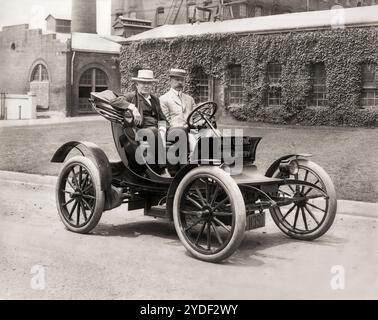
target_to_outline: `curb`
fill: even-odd
[[[0,123],[0,128],[14,127],[27,126],[37,126],[42,125],[61,124],[74,123],[78,122],[99,121],[105,121],[107,120],[98,115],[92,115],[94,116],[71,117],[58,118],[58,117],[54,118],[44,119],[17,120],[1,120]]]
[[[55,176],[42,175],[25,173],[5,171],[0,171],[0,181],[5,181],[9,183],[22,184],[33,185],[37,185],[51,188],[55,188],[57,177]],[[378,203],[371,203],[355,201],[345,200],[338,200],[338,214],[342,214],[346,215],[357,216],[372,218],[378,218]]]

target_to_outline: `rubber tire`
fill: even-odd
[[[286,229],[281,223],[275,211],[281,209],[277,207],[269,209],[273,220],[280,230],[284,233],[290,237],[298,240],[311,241],[316,239],[320,237],[326,233],[330,228],[335,220],[337,209],[337,198],[335,188],[333,183],[331,179],[327,173],[324,169],[314,162],[307,160],[303,159],[299,159],[298,162],[300,168],[307,168],[317,174],[320,179],[322,184],[325,191],[329,197],[328,211],[326,217],[321,226],[311,233],[305,234],[299,234]],[[278,172],[277,171],[273,177],[277,177]]]
[[[105,202],[105,193],[101,189],[101,180],[98,168],[96,166],[92,160],[86,157],[80,156],[75,156],[66,161],[60,171],[57,182],[56,187],[56,202],[59,215],[67,230],[77,233],[85,234],[88,233],[96,227],[101,218],[102,214],[104,210]],[[94,184],[96,195],[96,202],[95,206],[94,211],[89,221],[83,226],[79,228],[76,228],[71,225],[65,220],[59,200],[59,190],[63,177],[67,171],[77,164],[84,166],[90,175]]]
[[[187,174],[184,177],[176,189],[173,205],[173,218],[176,231],[180,239],[184,246],[191,255],[197,259],[208,262],[219,262],[231,256],[237,249],[244,238],[246,225],[246,212],[244,200],[241,192],[238,186],[232,177],[223,170],[218,167],[208,166],[201,166],[192,170]],[[179,217],[179,204],[183,193],[188,184],[195,179],[196,176],[206,174],[210,177],[219,179],[222,185],[222,186],[229,195],[231,204],[234,208],[235,218],[235,227],[231,239],[225,248],[221,251],[212,255],[206,255],[195,250],[187,241],[180,226]]]

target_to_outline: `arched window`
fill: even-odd
[[[42,64],[37,64],[34,68],[32,72],[31,79],[31,81],[49,81],[49,78],[48,73],[46,67]]]
[[[92,68],[85,71],[82,75],[79,82],[79,112],[91,112],[92,110],[90,104],[88,100],[91,92],[100,92],[108,89],[108,79],[104,71],[98,68]]]

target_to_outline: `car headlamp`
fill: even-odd
[[[285,177],[289,177],[290,175],[294,175],[298,174],[299,168],[298,162],[295,160],[284,160],[283,162],[282,160],[279,166],[280,173]]]

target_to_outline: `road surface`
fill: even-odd
[[[286,238],[271,221],[267,220],[267,227],[247,234],[239,250],[227,261],[221,264],[210,264],[193,259],[186,252],[175,233],[173,224],[143,216],[141,212],[127,212],[125,206],[105,213],[98,227],[89,235],[81,235],[67,232],[59,219],[55,205],[54,186],[47,184],[32,184],[0,180],[0,299],[293,299],[345,299],[354,298],[361,299],[378,298],[378,219],[346,215],[338,215],[333,228],[319,240],[312,242],[301,242]]]

